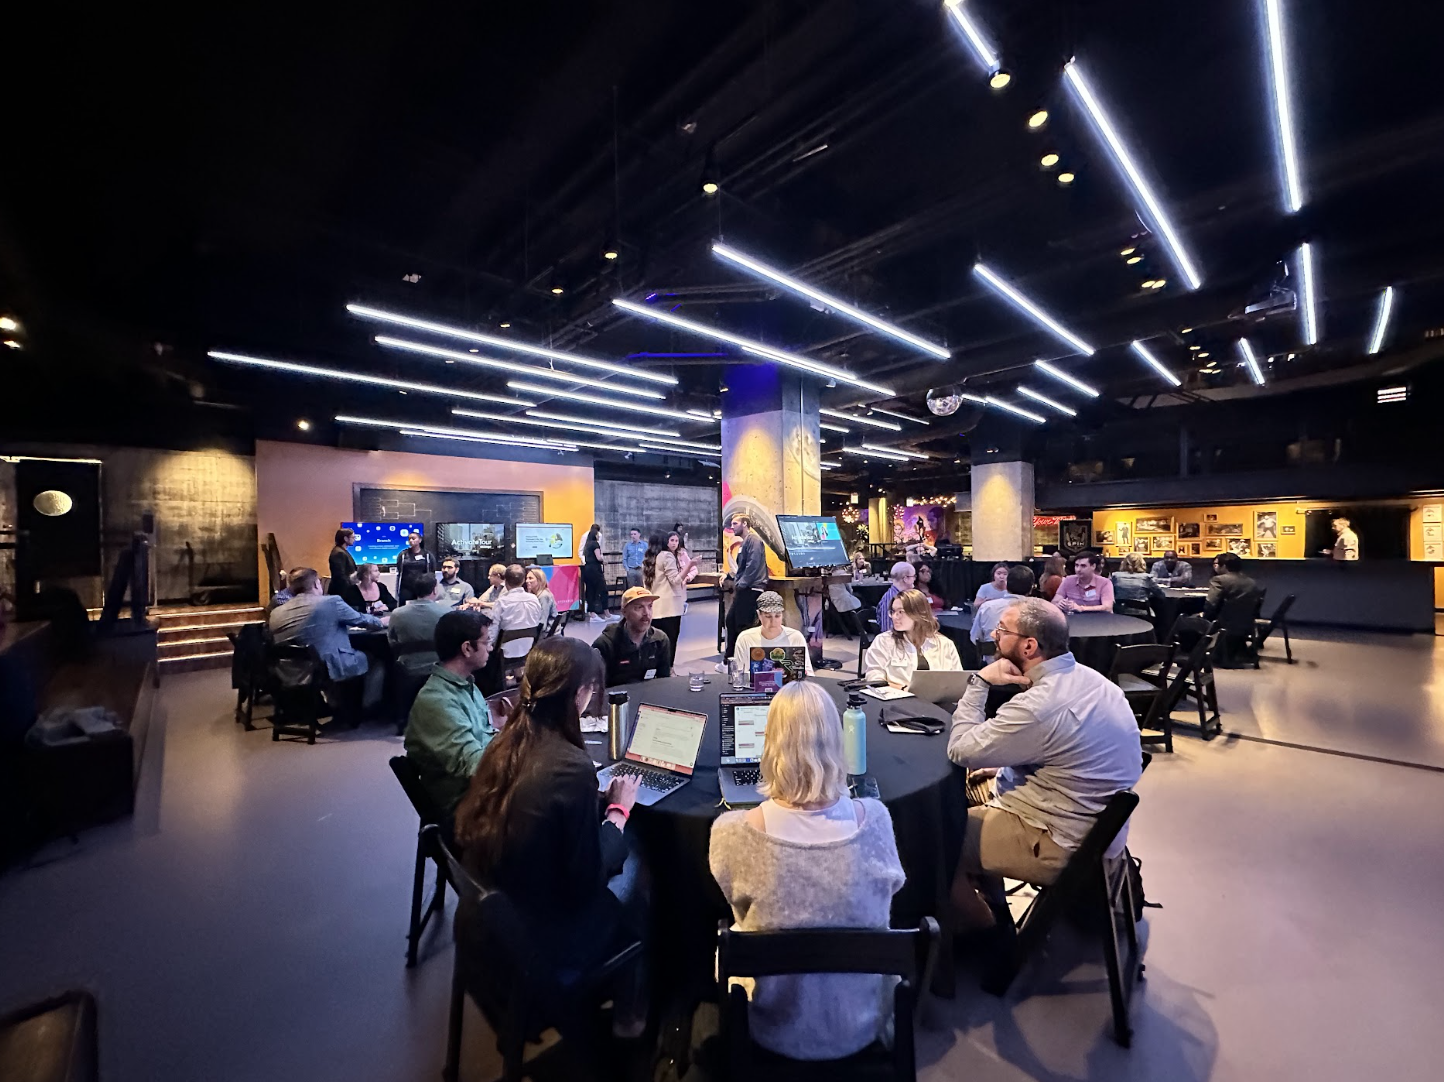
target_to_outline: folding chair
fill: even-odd
[[[456,1082],[459,1070],[464,998],[470,996],[497,1036],[497,1045],[503,1061],[503,1082],[515,1082],[525,1076],[524,1051],[526,1043],[538,1040],[546,1030],[555,1029],[564,1040],[595,1048],[596,1024],[611,981],[642,952],[640,942],[630,943],[600,963],[582,971],[559,974],[550,967],[535,948],[514,904],[503,892],[481,887],[464,868],[439,836],[434,841],[447,865],[448,878],[458,895],[458,919],[444,1073],[445,1082]]]
[[[718,988],[723,1040],[731,1079],[751,1081],[765,1078],[833,1080],[859,1076],[892,1078],[896,1082],[912,1082],[916,1076],[913,1023],[918,990],[928,986],[940,939],[939,924],[931,917],[924,917],[917,930],[813,929],[743,933],[730,930],[726,921],[720,923],[718,942]],[[877,1042],[850,1057],[824,1061],[796,1061],[758,1047],[750,1037],[747,990],[729,983],[733,977],[768,978],[786,974],[852,973],[890,975],[900,978],[893,995],[893,1045],[890,1051]]]
[[[1134,710],[1135,715],[1141,717],[1157,693],[1168,684],[1168,675],[1173,665],[1173,650],[1171,646],[1160,644],[1138,644],[1118,647],[1107,678],[1118,685]]]
[[[326,713],[323,689],[327,682],[326,667],[312,647],[295,644],[271,644],[267,648],[267,689],[274,703],[271,734],[274,742],[285,736],[305,737],[308,744],[314,745],[321,716]]]
[[[235,719],[247,731],[254,731],[253,714],[255,703],[266,694],[266,650],[267,636],[262,623],[242,625],[236,632],[225,633],[233,648],[232,667],[232,686],[237,692]]]
[[[404,734],[411,708],[421,689],[429,678],[429,671],[417,672],[406,664],[404,658],[422,654],[431,654],[431,663],[436,661],[434,643],[422,641],[392,644],[393,653],[389,674],[389,690],[391,707],[398,735]]]
[[[1157,730],[1162,734],[1157,737],[1142,734],[1140,738],[1142,744],[1162,743],[1166,752],[1173,752],[1173,727],[1172,714],[1188,690],[1196,667],[1202,663],[1210,647],[1210,639],[1200,639],[1187,659],[1182,663],[1173,679],[1160,688],[1154,688],[1139,722],[1140,730]]]
[[[984,988],[999,997],[1006,993],[1025,964],[1037,954],[1060,918],[1066,914],[1079,913],[1101,933],[1112,1008],[1114,1041],[1129,1048],[1132,1034],[1129,1016],[1129,1000],[1136,982],[1142,979],[1143,968],[1138,946],[1135,913],[1127,869],[1127,852],[1111,862],[1105,855],[1140,800],[1133,791],[1125,790],[1112,795],[1092,827],[1051,886],[1042,887],[1016,927],[1016,933],[1006,953],[985,978]],[[1120,923],[1126,950],[1120,953]]]
[[[1252,641],[1252,650],[1256,668],[1263,647],[1273,632],[1277,630],[1282,632],[1285,646],[1287,663],[1294,664],[1295,660],[1292,656],[1288,625],[1286,617],[1297,597],[1295,594],[1288,594],[1270,618],[1259,618],[1255,620]]]
[[[531,647],[540,639],[543,628],[539,623],[536,627],[512,629],[500,632],[493,649],[501,656],[501,684],[499,690],[505,690],[517,686]],[[502,649],[504,644],[523,639],[531,639],[527,652],[515,658],[506,657]]]
[[[1129,615],[1147,620],[1152,623],[1154,616],[1151,605],[1146,601],[1127,599],[1120,599],[1115,601],[1113,610],[1115,614]]]
[[[1218,702],[1212,660],[1216,651],[1219,634],[1218,623],[1198,615],[1182,615],[1177,618],[1170,634],[1173,651],[1173,664],[1184,664],[1184,659],[1192,657],[1194,649],[1200,639],[1208,642],[1201,658],[1191,669],[1186,695],[1194,699],[1197,705],[1201,735],[1206,741],[1221,733],[1221,713]]]
[[[1257,624],[1264,599],[1264,591],[1255,590],[1227,600],[1221,606],[1217,619],[1220,638],[1219,652],[1219,662],[1227,667],[1232,667],[1241,653],[1243,661],[1251,660],[1255,670],[1259,667],[1257,652],[1254,648]]]
[[[859,644],[856,674],[858,678],[862,678],[865,670],[865,655],[868,648],[881,632],[880,626],[874,616],[859,616],[862,623],[862,632],[859,638]],[[865,607],[857,611],[861,614],[867,611]]]
[[[562,633],[569,615],[567,611],[559,611],[555,616],[548,624],[543,637],[552,637]]]
[[[416,965],[419,940],[433,914],[444,911],[445,902],[446,872],[445,861],[435,842],[444,816],[424,787],[415,767],[404,754],[389,759],[390,767],[418,815],[419,821],[407,939],[406,966],[410,968]],[[432,900],[422,909],[426,862],[429,858],[436,864],[436,880]]]

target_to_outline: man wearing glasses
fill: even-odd
[[[1006,608],[993,631],[998,658],[973,676],[953,715],[948,744],[949,759],[969,770],[969,804],[962,853],[951,895],[967,928],[988,928],[1006,909],[1000,877],[1020,879],[1039,886],[1052,883],[1114,792],[1133,787],[1142,771],[1138,724],[1121,690],[1098,672],[1077,663],[1069,651],[1067,618],[1056,606],[1037,598],[1022,598]],[[1011,684],[1024,688],[990,718],[984,717],[990,687]],[[1109,848],[1109,857],[1119,856],[1126,843],[1126,828]]]

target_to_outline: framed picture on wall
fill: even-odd
[[[1423,523],[1444,523],[1444,505],[1438,504],[1423,506],[1421,510]]]
[[[1180,523],[1177,531],[1177,535],[1180,540],[1196,538],[1200,537],[1200,530],[1201,528],[1199,523]]]
[[[1060,546],[1064,553],[1077,553],[1086,550],[1089,546],[1089,539],[1091,528],[1091,522],[1082,520],[1068,520],[1060,523]]]
[[[1292,525],[1282,525],[1280,529],[1281,534],[1285,536],[1293,536],[1296,532],[1296,527]]]
[[[1249,556],[1251,552],[1251,541],[1247,538],[1229,538],[1228,545],[1229,550],[1239,556]]]
[[[1218,522],[1218,514],[1204,514],[1204,522]]]
[[[1276,540],[1278,536],[1278,525],[1277,512],[1271,510],[1255,512],[1254,535],[1254,540]]]
[[[1149,554],[1151,551],[1150,540],[1146,537],[1141,537],[1135,540],[1133,551],[1143,554]]]
[[[1115,544],[1114,531],[1110,530],[1100,530],[1095,531],[1094,540],[1095,545],[1100,546],[1111,545]]]
[[[1176,546],[1174,539],[1171,535],[1158,535],[1152,537],[1152,553],[1160,555]]]
[[[1116,524],[1116,532],[1117,544],[1119,548],[1126,551],[1130,549],[1132,539],[1131,534],[1131,524],[1125,521]]]
[[[1196,557],[1201,555],[1202,547],[1201,543],[1195,541],[1190,544],[1190,555]]]
[[[1206,551],[1221,551],[1223,548],[1223,542],[1219,539],[1208,539],[1203,542],[1203,549]]]
[[[1444,562],[1444,543],[1437,543],[1425,542],[1424,547],[1424,559],[1428,561]]]
[[[1444,524],[1438,523],[1424,523],[1422,527],[1423,535],[1423,541],[1428,542],[1444,542]]]
[[[1208,536],[1215,537],[1242,537],[1244,533],[1244,527],[1242,523],[1222,523],[1214,522],[1208,524],[1205,531]]]
[[[1134,530],[1136,534],[1152,533],[1173,533],[1173,521],[1171,517],[1163,516],[1156,517],[1142,517],[1135,519]]]
[[[1261,558],[1277,558],[1276,542],[1259,542],[1257,546],[1257,555]]]

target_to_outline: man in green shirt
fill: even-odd
[[[495,734],[484,696],[471,676],[485,666],[489,655],[489,616],[478,610],[456,610],[444,614],[436,624],[434,640],[438,660],[412,706],[404,738],[404,749],[439,810],[449,819],[463,796],[485,748]]]

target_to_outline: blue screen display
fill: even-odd
[[[387,565],[396,563],[401,551],[407,547],[407,538],[410,532],[415,531],[425,536],[423,523],[375,522],[342,522],[341,528],[355,531],[357,541],[348,549],[358,564],[366,563]]]

